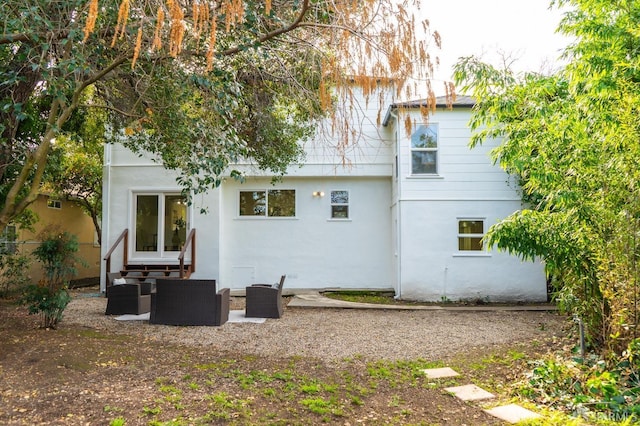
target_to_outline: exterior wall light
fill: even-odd
[[[325,195],[323,191],[315,191],[312,193],[313,197],[323,197]]]

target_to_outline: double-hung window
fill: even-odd
[[[330,192],[331,212],[331,219],[349,219],[349,192],[345,190],[335,190]]]
[[[438,173],[438,138],[439,134],[437,124],[420,124],[411,135],[411,171],[412,175],[434,175]]]
[[[458,219],[458,251],[483,251],[483,244],[482,239],[484,235],[484,219]]]
[[[274,189],[270,190],[240,191],[239,196],[239,215],[244,217],[248,216],[259,217],[295,217],[296,211],[296,207],[295,190],[281,189]]]

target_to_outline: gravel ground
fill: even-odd
[[[204,347],[217,351],[234,350],[258,355],[307,356],[333,360],[357,356],[369,359],[403,360],[408,359],[443,360],[465,351],[484,347],[537,340],[541,341],[566,335],[566,318],[554,312],[500,311],[481,312],[467,311],[419,310],[414,311],[381,309],[377,310],[322,308],[315,309],[287,307],[281,319],[268,319],[263,323],[227,323],[220,327],[181,327],[150,324],[146,321],[118,321],[104,314],[107,299],[82,292],[74,292],[61,325],[73,323],[93,329],[106,330],[117,333],[139,335],[145,340]],[[244,298],[232,296],[231,309],[244,309]]]

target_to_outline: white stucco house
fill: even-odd
[[[305,164],[292,166],[284,179],[272,186],[270,178],[246,166],[244,184],[229,178],[218,188],[197,199],[193,208],[184,205],[174,175],[149,158],[140,157],[118,144],[106,145],[104,169],[103,258],[110,252],[109,263],[103,261],[102,285],[104,290],[106,272],[117,271],[126,265],[174,265],[191,229],[197,237],[185,253],[186,264],[194,262],[193,278],[215,278],[221,286],[239,290],[254,282],[274,282],[283,274],[287,274],[286,289],[393,289],[399,299],[425,301],[459,300],[512,301],[547,301],[544,267],[538,262],[527,262],[484,246],[480,240],[489,227],[522,206],[516,183],[489,159],[489,151],[500,141],[488,141],[479,148],[469,149],[470,130],[467,126],[473,102],[469,97],[458,97],[451,109],[441,103],[426,123],[420,113],[421,102],[387,103],[382,112],[383,120],[375,120],[379,113],[377,105],[370,105],[361,119],[360,136],[346,167],[330,142],[308,141]],[[416,124],[409,135],[405,129],[407,113]],[[128,245],[115,242],[128,229]],[[206,207],[208,212],[201,215],[199,207]]]

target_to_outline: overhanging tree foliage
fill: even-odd
[[[427,53],[431,43],[439,47],[439,35],[430,31],[427,23],[418,23],[412,12],[418,4],[399,4],[390,0],[365,0],[358,2],[336,2],[328,0],[239,1],[171,0],[123,0],[119,2],[99,0],[28,0],[0,3],[0,121],[0,229],[18,215],[37,197],[50,156],[52,143],[78,108],[97,107],[107,110],[110,134],[137,152],[147,150],[168,168],[178,170],[186,194],[203,191],[219,183],[221,175],[230,163],[245,158],[278,175],[302,155],[298,141],[311,133],[314,121],[349,102],[348,84],[354,81],[368,93],[374,83],[414,77],[428,81],[435,62]],[[84,96],[89,87],[96,91],[92,102]],[[346,131],[343,146],[353,143]]]
[[[82,108],[76,110],[57,137],[50,156],[50,160],[44,177],[43,190],[62,198],[75,201],[92,220],[98,240],[101,244],[102,183],[103,148],[105,141],[105,126],[107,122],[108,116],[105,110],[100,108]]]
[[[638,326],[640,230],[640,67],[640,2],[635,0],[559,0],[554,4],[571,7],[559,27],[565,34],[576,37],[576,42],[565,51],[568,66],[552,76],[529,74],[520,77],[509,70],[498,70],[473,58],[462,58],[456,66],[456,81],[472,92],[478,102],[471,124],[475,131],[471,144],[478,144],[487,138],[502,136],[505,142],[494,151],[494,157],[504,169],[520,178],[526,207],[490,229],[486,237],[489,244],[529,259],[542,258],[557,290],[556,300],[586,323],[590,342],[597,348],[615,352],[623,350],[631,339],[638,337]]]

